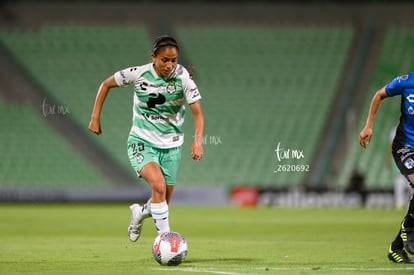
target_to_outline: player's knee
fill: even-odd
[[[166,189],[165,182],[159,182],[153,185],[153,191],[160,194],[164,194],[165,196],[166,192]]]
[[[157,178],[153,178],[151,182],[150,181],[150,185],[151,187],[153,192],[158,195],[164,197],[166,196],[166,187],[165,180],[163,177],[159,177]]]

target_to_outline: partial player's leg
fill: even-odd
[[[171,200],[174,189],[174,186],[172,185],[167,185],[167,189],[166,198],[167,204],[169,204]]]
[[[401,224],[401,236],[404,246],[404,247],[408,253],[413,254],[414,254],[414,196],[413,194],[410,199],[407,213],[403,220]],[[408,177],[410,181],[410,186],[411,184],[413,193],[414,195],[414,188],[412,183],[414,182],[414,174],[409,174]]]
[[[130,206],[131,216],[131,221],[128,228],[128,233],[130,240],[134,242],[137,241],[140,236],[142,230],[144,219],[145,219],[151,216],[150,203],[151,197],[145,204],[141,206],[141,205],[137,203],[133,204]]]
[[[408,256],[404,249],[404,246],[403,241],[401,237],[401,229],[400,229],[396,237],[392,243],[390,247],[387,255],[389,259],[390,260],[396,263],[406,264],[410,264],[414,263]]]
[[[176,183],[177,172],[180,164],[182,148],[177,146],[176,148],[172,148],[165,150],[160,150],[159,154],[160,156],[159,160],[160,162],[160,167],[164,176],[166,184],[166,198],[168,205],[170,202],[174,191],[174,187]]]
[[[150,145],[135,137],[130,136],[128,140],[128,155],[132,166],[138,177],[142,177],[141,172],[144,171],[146,166],[150,167],[145,176],[144,179],[146,179],[153,191],[153,187],[150,182],[154,182],[159,181],[163,182],[162,173],[160,177],[160,171],[157,164],[158,160],[158,157],[154,150]],[[142,230],[144,219],[145,219],[151,216],[151,206],[152,198],[151,198],[142,206],[137,203],[130,205],[131,217],[131,221],[128,227],[128,233],[130,240],[134,242],[137,241],[140,236]],[[151,178],[151,166],[156,168],[153,176]],[[160,178],[160,180],[156,179]]]
[[[412,196],[409,203],[407,215],[406,215],[401,224],[400,229],[396,237],[392,243],[388,252],[388,258],[392,261],[399,263],[414,263],[408,256],[406,252],[413,253],[414,251],[414,238],[412,230],[414,226],[414,217],[411,215],[414,215],[414,201]],[[402,175],[404,175],[413,189],[414,188],[413,184],[414,180],[414,161],[411,157],[414,153],[413,149],[407,147],[395,140],[394,141],[392,147],[392,154],[396,165],[400,171]]]
[[[141,176],[145,179],[150,186],[152,191],[152,195],[151,200],[150,209],[152,217],[154,220],[155,224],[158,234],[170,231],[168,216],[169,216],[169,212],[167,200],[167,189],[165,181],[164,176],[158,164],[154,162],[151,162],[144,166],[140,172]]]
[[[411,191],[412,190],[408,191],[408,189],[412,189],[407,184],[407,180],[403,175],[399,174],[395,176],[394,189],[394,200],[395,204],[394,204],[396,209],[399,210],[405,209],[408,205],[409,200]]]
[[[414,263],[408,256],[405,251],[409,252],[411,255],[414,248],[414,200],[412,195],[410,200],[407,214],[402,221],[400,229],[396,237],[392,243],[389,249],[388,254],[388,258],[392,261],[397,263],[412,264]]]
[[[141,170],[140,174],[150,185],[152,190],[151,209],[151,214],[154,220],[158,234],[170,231],[169,220],[169,204],[171,200],[175,185],[177,172],[181,158],[181,147],[175,147],[177,148],[161,149],[154,149],[154,152],[156,152],[158,163],[149,163]]]
[[[139,238],[142,228],[144,220],[145,219],[152,216],[151,213],[151,197],[145,204],[141,206],[141,205],[137,203],[133,204],[130,206],[131,214],[131,220],[130,224],[128,228],[128,232],[130,239],[130,240],[135,242]],[[168,205],[171,200],[172,194],[173,194],[174,186],[167,186],[166,199]]]

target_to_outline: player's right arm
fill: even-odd
[[[375,117],[384,99],[388,97],[389,96],[386,91],[386,85],[376,92],[371,101],[371,102],[365,126],[360,133],[359,138],[360,145],[364,148],[369,144],[371,139],[373,126]]]
[[[100,122],[100,116],[103,105],[108,93],[110,89],[114,87],[118,87],[118,85],[115,80],[114,76],[112,75],[103,81],[100,86],[98,90],[93,109],[90,122],[89,125],[89,130],[94,133],[98,135],[102,134],[102,132]]]

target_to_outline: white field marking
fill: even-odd
[[[190,268],[156,268],[152,270],[171,271],[181,271],[185,272],[204,273],[221,274],[228,275],[245,275],[248,273],[240,273],[224,271],[220,271],[209,269]],[[256,275],[254,274],[248,274],[251,275]]]
[[[255,273],[248,273],[242,272],[244,273],[234,272],[234,271],[242,269],[246,271],[251,270],[251,271],[256,270],[260,270],[267,271],[271,270],[278,271],[282,271],[305,270],[310,270],[333,271],[395,271],[414,270],[414,267],[406,267],[384,268],[366,268],[362,267],[358,268],[349,267],[339,268],[309,267],[264,267],[242,268],[225,268],[228,270],[235,270],[233,271],[225,271],[215,270],[211,268],[188,268],[182,267],[184,268],[156,268],[153,270],[172,271],[192,272],[199,273],[210,273],[214,274],[235,275],[255,275]]]
[[[362,268],[331,268],[331,270],[342,271],[395,271],[410,270],[414,270],[414,267],[406,267],[386,268],[366,268],[360,267]],[[322,270],[324,270],[323,267]]]
[[[414,270],[414,267],[405,267],[385,268],[368,268],[362,267],[358,268],[348,267],[340,268],[342,267],[334,267],[330,268],[324,267],[279,267],[281,268],[275,267],[261,267],[253,268],[255,267],[251,268],[245,268],[243,269],[258,270],[280,270],[278,271],[287,270],[307,270],[338,271],[397,271],[410,270]]]

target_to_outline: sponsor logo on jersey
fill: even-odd
[[[414,103],[414,94],[411,94],[406,97],[406,99],[409,101],[407,102]]]
[[[192,97],[193,99],[199,96],[200,96],[200,94],[197,88],[194,88],[190,90],[190,93],[192,93]]]
[[[167,121],[168,123],[168,118],[158,115],[154,115],[146,114],[144,115],[150,120],[155,122],[162,121]]]
[[[159,93],[163,93],[167,92],[171,94],[176,92],[177,91],[177,87],[175,82],[168,82],[167,84],[163,84],[159,85],[153,83],[149,83],[144,81],[139,81],[136,85],[142,92],[146,92],[155,93],[153,92]]]
[[[139,86],[141,90],[142,91],[146,91],[149,84],[146,82],[142,82],[138,83]]]
[[[410,151],[410,148],[407,148],[406,147],[399,149],[397,152],[397,153],[402,154],[404,154]]]
[[[410,115],[413,115],[414,113],[414,109],[411,105],[407,110]]]
[[[166,100],[165,96],[160,93],[152,93],[148,94],[150,95],[148,99],[147,104],[148,108],[155,108],[157,104],[158,105],[164,104],[166,101]]]

